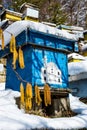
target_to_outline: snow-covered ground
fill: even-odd
[[[23,111],[23,110],[18,109],[17,104],[16,106],[14,97],[18,97],[20,94],[19,92],[11,90],[12,89],[8,89],[6,90],[0,90],[0,130],[7,130],[5,129],[12,130],[26,130],[35,129],[48,128],[49,130],[52,129],[72,129],[87,128],[87,105],[79,101],[79,98],[75,97],[70,94],[69,96],[70,100],[70,105],[72,110],[78,113],[79,114],[73,117],[59,118],[47,118],[34,115],[26,114]]]

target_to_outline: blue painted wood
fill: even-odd
[[[55,78],[54,77],[55,76],[59,76],[54,74],[56,73],[54,69],[54,73],[51,73],[51,69],[53,69],[53,66],[52,67],[48,73],[47,71],[48,75],[50,75],[51,76],[52,74],[52,79],[49,79],[49,82],[46,82],[47,83],[53,88],[67,88],[68,86],[68,77],[67,62],[67,58],[66,54],[55,52],[45,50],[41,50],[35,49],[33,51],[33,57],[32,61],[33,59],[33,65],[32,63],[33,70],[32,68],[33,72],[33,81],[31,81],[39,86],[43,86],[43,85],[45,82],[45,80],[43,83],[41,73],[42,73],[41,69],[44,68],[44,59],[46,56],[47,60],[46,62],[47,66],[47,67],[51,67],[51,65],[54,65],[57,67],[56,72],[58,68],[61,72],[61,78],[62,82],[60,83],[57,82],[57,84],[55,80],[59,81],[58,80],[58,77]],[[50,77],[48,76],[47,76],[48,79]],[[51,80],[52,81],[54,82],[52,84]],[[53,81],[53,77],[54,79],[54,81]]]
[[[49,65],[51,63],[55,64],[57,67],[61,72],[61,77],[62,83],[57,83],[56,85],[54,80],[53,83],[47,82],[52,88],[67,88],[68,86],[68,79],[67,62],[67,58],[66,54],[54,52],[46,50],[36,49],[33,48],[28,45],[27,45],[23,47],[24,57],[25,64],[25,68],[23,69],[22,70],[19,66],[18,60],[16,66],[16,70],[14,70],[12,68],[12,55],[10,55],[8,56],[7,65],[6,82],[6,88],[11,88],[11,89],[19,91],[19,87],[21,82],[23,82],[18,76],[18,75],[22,76],[20,77],[27,82],[31,83],[33,87],[34,90],[35,83],[36,84],[41,87],[46,83],[41,80],[43,80],[42,77],[41,72],[42,74],[42,68],[44,68],[44,62],[45,64],[44,59],[46,56],[47,60],[47,65]],[[24,81],[24,86],[26,87],[26,83]],[[19,74],[17,75],[16,75],[15,71]],[[54,75],[56,74],[54,73],[53,73]]]
[[[46,35],[47,34],[43,34],[39,32],[35,32],[30,30],[30,31],[28,30],[26,30],[22,32],[17,36],[16,37],[16,46],[18,47],[28,43],[29,45],[29,42],[39,45],[50,47],[58,49],[64,49],[70,51],[74,51],[75,49],[75,41],[71,41],[65,40],[60,38],[60,40],[58,37]],[[1,50],[0,53],[0,58],[7,55],[9,52],[10,54],[9,45],[7,45],[7,47],[3,50],[5,51]]]
[[[50,36],[41,34],[42,33],[30,31],[29,35],[27,36],[30,37],[29,41],[33,43],[45,46],[52,47],[58,49],[56,48],[60,49],[64,49],[69,51],[73,51],[74,50],[74,46],[75,42],[73,41],[69,41],[62,39],[60,39],[57,37]]]
[[[46,50],[48,49],[35,48],[29,44],[25,44],[28,42],[28,43],[30,42],[39,45],[41,45],[54,48],[57,49],[57,48],[73,51],[74,46],[74,42],[70,41],[66,41],[62,39],[60,39],[56,37],[45,35],[38,32],[35,32],[27,30],[28,31],[24,31],[16,37],[17,47],[21,46],[24,44],[26,45],[22,47],[24,54],[25,69],[20,69],[19,64],[17,60],[16,66],[16,70],[14,70],[12,68],[12,54],[9,54],[7,57],[7,63],[6,82],[6,88],[11,88],[11,89],[19,91],[20,83],[22,82],[24,83],[24,87],[26,87],[26,83],[28,82],[32,84],[34,90],[35,83],[36,84],[41,87],[43,87],[45,83],[47,83],[53,88],[67,88],[68,86],[68,77],[67,58],[67,54],[59,51],[60,52],[53,51],[52,49]],[[16,74],[15,72],[16,71]],[[21,80],[22,79],[24,80]]]
[[[8,55],[7,60],[7,64],[6,79],[6,88],[11,88],[11,89],[19,91],[20,83],[22,82],[24,83],[24,87],[26,87],[26,83],[27,82],[28,82],[31,83],[32,83],[32,63],[31,65],[32,61],[32,47],[29,47],[29,49],[26,45],[23,49],[24,54],[24,58],[25,68],[23,69],[20,68],[19,63],[17,60],[16,66],[16,70],[13,69],[12,64],[12,55]],[[23,79],[25,81],[27,81],[25,82],[21,81],[23,80],[20,80]],[[21,77],[21,79],[19,78]]]

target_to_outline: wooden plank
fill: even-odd
[[[65,96],[66,97],[70,92],[71,94],[71,89],[66,89],[59,88],[55,89],[51,89],[50,92],[51,90],[51,95],[53,96],[57,95],[55,96],[60,96],[64,97]],[[44,92],[44,88],[39,90],[41,91],[41,94],[45,93]]]

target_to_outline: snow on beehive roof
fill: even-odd
[[[46,34],[47,35],[49,35],[63,39],[71,41],[77,41],[78,40],[74,34],[71,34],[67,32],[64,30],[60,30],[54,27],[51,27],[42,23],[37,22],[27,21],[23,20],[25,21],[19,21],[12,23],[14,24],[9,25],[9,26],[4,32],[5,41],[5,45],[6,45],[10,42],[11,36],[12,33],[15,37],[19,35],[20,33],[28,28],[31,30]]]
[[[72,62],[68,63],[68,69],[69,75],[76,75],[82,73],[87,72],[87,57],[83,57],[86,59],[79,62]]]
[[[0,27],[1,27],[9,20],[5,19],[7,20],[0,21]]]
[[[73,59],[71,58],[75,59],[78,59],[85,60],[85,57],[77,53],[72,53],[68,55],[68,59]]]

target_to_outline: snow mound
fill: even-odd
[[[39,129],[43,128],[52,129],[67,129],[65,130],[70,129],[68,130],[72,129],[87,128],[87,105],[79,101],[79,98],[75,97],[70,94],[69,96],[70,100],[70,106],[72,110],[78,113],[78,115],[73,117],[61,118],[47,118],[34,115],[26,114],[21,110],[20,111],[15,103],[14,97],[19,97],[20,95],[20,93],[16,91],[14,91],[7,89],[9,90],[4,90],[0,91],[0,129],[5,130],[7,129],[12,130],[24,130],[29,129],[27,130],[34,129]]]

